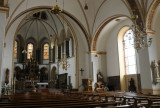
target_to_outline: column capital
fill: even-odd
[[[108,52],[100,51],[90,51],[92,52],[88,52],[88,54],[95,54],[96,56],[99,55],[106,55],[107,53]]]
[[[0,13],[8,13],[9,9],[8,7],[4,7],[0,6]]]
[[[8,7],[4,7],[0,6],[0,13],[6,13],[6,19],[8,17],[9,9]]]

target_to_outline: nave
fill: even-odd
[[[133,108],[142,107],[140,108],[149,107],[160,107],[159,101],[160,93],[160,50],[159,46],[160,40],[160,23],[159,19],[160,15],[160,0],[37,0],[0,0],[0,95],[1,99],[0,104],[3,107],[27,107],[70,107],[124,107]]]

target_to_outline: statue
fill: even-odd
[[[155,60],[153,62],[152,60],[151,66],[153,74],[153,79],[158,78],[159,78],[159,76],[158,65]]]
[[[6,71],[6,75],[5,80],[6,86],[9,82],[9,69],[7,67]]]
[[[104,82],[103,77],[103,76],[100,71],[97,75],[97,82]]]
[[[103,88],[104,86],[104,79],[102,74],[101,73],[100,71],[97,75],[97,84],[96,82],[97,86],[97,89]]]
[[[134,92],[136,92],[136,87],[134,83],[134,79],[132,77],[129,82],[130,82],[129,89],[128,87],[129,91]]]
[[[160,60],[158,60],[158,65],[159,75],[160,77]]]

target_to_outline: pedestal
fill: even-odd
[[[92,91],[92,83],[93,79],[82,79],[82,83],[84,87],[84,91]]]

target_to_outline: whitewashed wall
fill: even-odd
[[[151,47],[149,49],[149,62],[151,66],[151,63],[154,59],[157,63],[159,59],[160,61],[160,43],[159,45],[160,41],[160,34],[159,36],[160,32],[160,19],[159,21],[160,13],[160,8],[158,8],[155,14],[152,27],[153,27],[153,30],[155,30],[155,34],[154,34],[150,37],[154,39],[153,40]],[[151,79],[153,91],[154,94],[160,94],[160,83],[153,83],[153,78],[151,68],[150,69]]]
[[[4,41],[5,28],[6,22],[5,24],[6,20],[6,14],[4,13],[0,13],[0,20],[1,18],[0,25],[0,82],[1,80],[0,87],[2,87],[1,86],[4,82],[5,81],[2,82],[3,77],[2,76],[5,72],[2,68],[2,64],[3,66],[2,62],[5,61],[3,59],[3,55]],[[0,95],[1,93],[1,89],[0,90]]]
[[[78,54],[77,53],[78,61],[77,59],[78,63],[77,73],[78,71],[77,75],[79,72],[79,89],[82,90],[83,88],[82,83],[82,79],[87,78],[92,78],[92,72],[90,68],[89,69],[91,61],[88,60],[90,60],[90,56],[88,48],[88,46],[87,42],[83,33],[76,23],[72,20],[70,18],[66,17],[69,22],[71,23],[77,38],[78,43],[78,47],[77,49],[75,45],[75,50],[77,50]],[[80,73],[80,69],[82,68],[84,71],[82,76]],[[76,53],[75,54],[76,56]]]
[[[75,78],[76,78],[75,74],[76,76],[75,71],[76,73],[75,66],[75,57],[72,57],[68,59],[68,63],[70,64],[69,68],[67,68],[67,71],[62,69],[62,64],[60,64],[59,70],[59,74],[69,73],[68,74],[68,76],[71,76],[71,82],[74,89],[76,86],[76,81]],[[68,83],[68,82],[67,81],[67,83]]]

